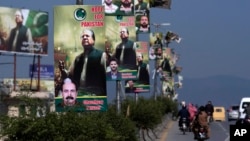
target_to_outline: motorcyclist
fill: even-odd
[[[208,101],[206,105],[205,106],[205,110],[207,114],[211,116],[212,120],[213,120],[214,107],[211,101]]]
[[[187,126],[188,128],[189,126],[189,119],[190,115],[188,110],[187,109],[185,102],[182,102],[181,107],[181,108],[178,113],[179,121],[179,125],[180,129],[181,129],[183,118],[186,118]]]
[[[249,126],[250,124],[250,103],[245,109],[243,113],[245,113],[245,116],[240,116],[238,120],[236,121],[236,125],[244,125]]]
[[[193,127],[194,139],[197,139],[198,135],[199,128],[200,126],[204,128],[205,129],[207,133],[206,135],[207,139],[210,138],[210,129],[208,125],[207,118],[208,115],[207,114],[204,106],[200,106],[198,112],[198,113],[195,119],[193,124],[195,125]]]
[[[189,117],[190,121],[194,121],[192,120],[194,119],[197,112],[197,108],[191,103],[189,103],[187,108],[188,108],[189,113],[190,115],[190,119]]]
[[[249,105],[245,108],[244,113],[246,113],[246,117],[244,118],[250,118],[250,104],[247,104]]]
[[[196,116],[198,111],[196,107],[191,103],[189,103],[187,109],[188,107],[188,109],[190,115],[189,119],[190,123],[189,131],[191,131],[193,124],[193,120],[195,119],[195,115]]]
[[[248,118],[239,118],[235,123],[235,125],[244,126],[250,126],[250,123]]]

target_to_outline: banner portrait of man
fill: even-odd
[[[59,68],[61,74],[56,76],[60,76],[65,79],[67,77],[74,81],[76,86],[78,90],[77,99],[81,101],[86,108],[85,110],[105,110],[106,105],[104,105],[107,97],[106,88],[106,55],[104,46],[105,46],[104,21],[104,6],[82,5],[76,5],[72,6],[56,6],[54,9],[54,42],[55,64],[55,68]],[[101,102],[96,103],[95,99],[99,99]],[[86,96],[91,99],[86,100]]]
[[[29,10],[31,9],[21,9],[4,7],[0,7],[0,41],[1,39],[0,46],[0,52],[12,53],[25,54],[31,54],[47,55],[48,53],[48,12]]]

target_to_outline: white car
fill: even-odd
[[[241,100],[239,107],[239,118],[244,119],[246,115],[246,114],[244,113],[246,106],[247,108],[250,103],[250,97],[243,97]]]
[[[228,114],[228,121],[235,120],[237,120],[239,117],[239,105],[231,105],[229,109],[227,110]]]

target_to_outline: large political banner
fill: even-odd
[[[149,0],[135,0],[134,3],[135,14],[136,22],[136,33],[150,33],[150,4]]]
[[[138,93],[149,92],[150,88],[150,72],[148,52],[148,42],[137,41],[136,43],[137,45],[136,55],[137,63],[137,72],[136,79],[130,79],[126,80],[125,87],[125,93]]]
[[[0,52],[16,54],[35,55],[33,54],[42,55],[47,55],[48,53],[48,13],[46,12],[27,9],[23,9],[4,7],[0,7]]]
[[[105,10],[105,15],[114,16],[133,16],[134,14],[134,0],[102,0],[102,5],[104,6]]]
[[[170,11],[171,8],[172,0],[150,0],[151,2],[150,1],[151,5],[149,6],[157,8],[169,9]]]
[[[152,31],[149,35],[150,43],[150,59],[153,59],[151,60],[155,59],[159,60],[163,59],[164,42],[163,37],[164,39],[164,36],[162,32],[158,32],[152,33]],[[154,52],[154,56],[153,54]]]
[[[136,51],[138,47],[136,43],[135,22],[135,17],[133,16],[106,16],[105,19],[106,26],[105,29],[105,46],[107,57],[107,80],[119,80],[136,79],[137,72],[136,59]],[[113,75],[118,69],[119,75],[116,77],[112,77],[112,73]],[[113,66],[113,62],[115,61],[117,65],[116,69]]]
[[[106,56],[104,51],[105,39],[104,29],[105,25],[104,18],[104,6],[86,5],[67,5],[63,6],[54,6],[54,41],[55,87],[55,96],[56,110],[61,111],[67,107],[78,106],[77,111],[90,110],[104,111],[107,107],[106,97],[107,99],[106,88]],[[65,90],[67,88],[65,84],[71,84],[73,83],[76,88],[72,89],[70,93]]]

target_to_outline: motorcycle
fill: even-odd
[[[180,130],[183,132],[184,135],[188,130],[187,121],[188,123],[187,118],[182,118],[182,122]]]
[[[207,112],[207,116],[208,114],[207,119],[208,124],[212,122],[213,121],[212,117],[212,113],[211,112]]]
[[[207,135],[207,131],[205,130],[206,129],[200,126],[199,128],[198,126],[198,131],[195,139],[198,141],[205,141],[207,138],[208,140]]]
[[[250,126],[250,118],[246,117],[247,118],[239,119],[236,121],[236,125],[243,125]]]

